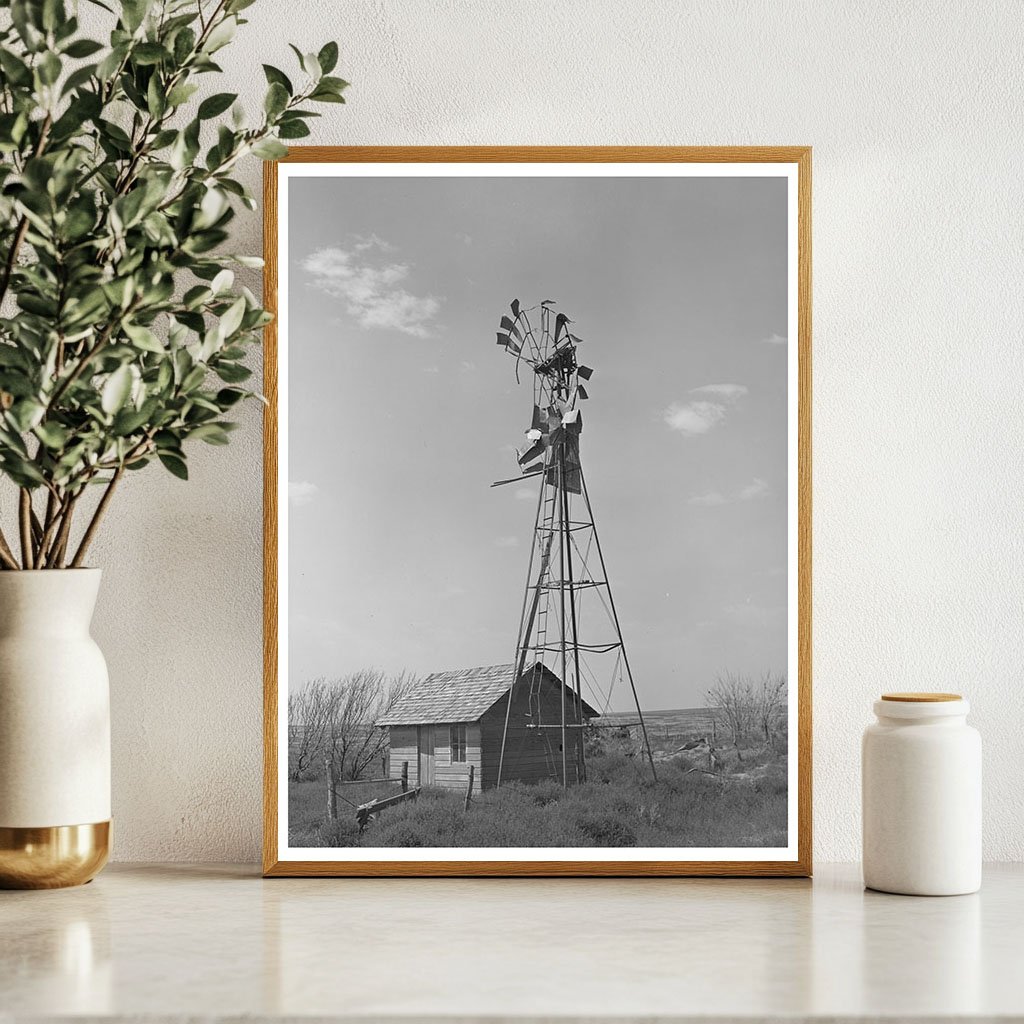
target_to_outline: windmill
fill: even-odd
[[[572,321],[549,300],[524,310],[516,299],[501,320],[496,343],[514,357],[517,383],[523,370],[532,374],[533,412],[524,447],[516,450],[520,476],[495,482],[492,487],[538,478],[539,490],[526,583],[517,638],[513,680],[521,680],[528,664],[546,665],[562,680],[560,714],[553,716],[540,697],[544,674],[535,668],[529,679],[527,728],[540,730],[553,775],[567,785],[573,771],[578,782],[587,780],[583,741],[572,742],[574,764],[568,765],[567,730],[584,728],[584,687],[608,708],[616,678],[628,678],[650,767],[656,778],[656,769],[637,692],[627,656],[580,457],[581,402],[589,398],[586,385],[594,371],[577,361],[577,348],[583,341],[571,332]],[[601,654],[615,657],[607,691],[588,663]],[[499,787],[510,737],[509,726],[515,686],[509,689],[497,782]],[[590,611],[604,612],[592,626]],[[550,737],[561,738],[556,752]]]

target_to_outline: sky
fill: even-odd
[[[719,673],[787,671],[786,448],[787,371],[786,188],[785,178],[370,178],[325,176],[290,179],[288,259],[289,475],[289,685],[372,667],[417,673],[513,661],[537,494],[537,480],[491,489],[491,482],[518,474],[514,446],[522,444],[533,404],[529,381],[516,385],[513,359],[494,343],[498,323],[515,297],[526,307],[551,298],[574,322],[580,360],[595,368],[583,409],[582,460],[625,642],[642,705],[650,710],[698,706]],[[629,709],[629,687],[618,684],[609,709]]]

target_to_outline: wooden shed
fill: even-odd
[[[426,677],[376,724],[389,729],[389,775],[399,779],[404,761],[408,763],[410,785],[437,786],[466,790],[470,765],[474,766],[474,790],[493,787],[497,783],[505,720],[514,669],[510,664],[437,672]],[[507,743],[502,771],[502,782],[516,780],[531,782],[562,778],[561,720],[563,699],[567,724],[565,760],[567,781],[574,784],[582,749],[584,724],[600,714],[584,701],[580,710],[575,693],[565,687],[556,675],[539,662],[524,671],[513,688]]]

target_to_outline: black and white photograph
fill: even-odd
[[[277,651],[278,848],[281,861],[644,861],[785,862],[797,860],[797,169],[795,163],[395,164],[283,162],[278,168]]]

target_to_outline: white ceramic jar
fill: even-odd
[[[864,882],[868,888],[911,895],[958,895],[978,891],[981,883],[981,741],[978,732],[967,724],[968,702],[956,694],[906,693],[885,695],[873,705],[878,720],[865,730],[862,749],[863,853]]]

